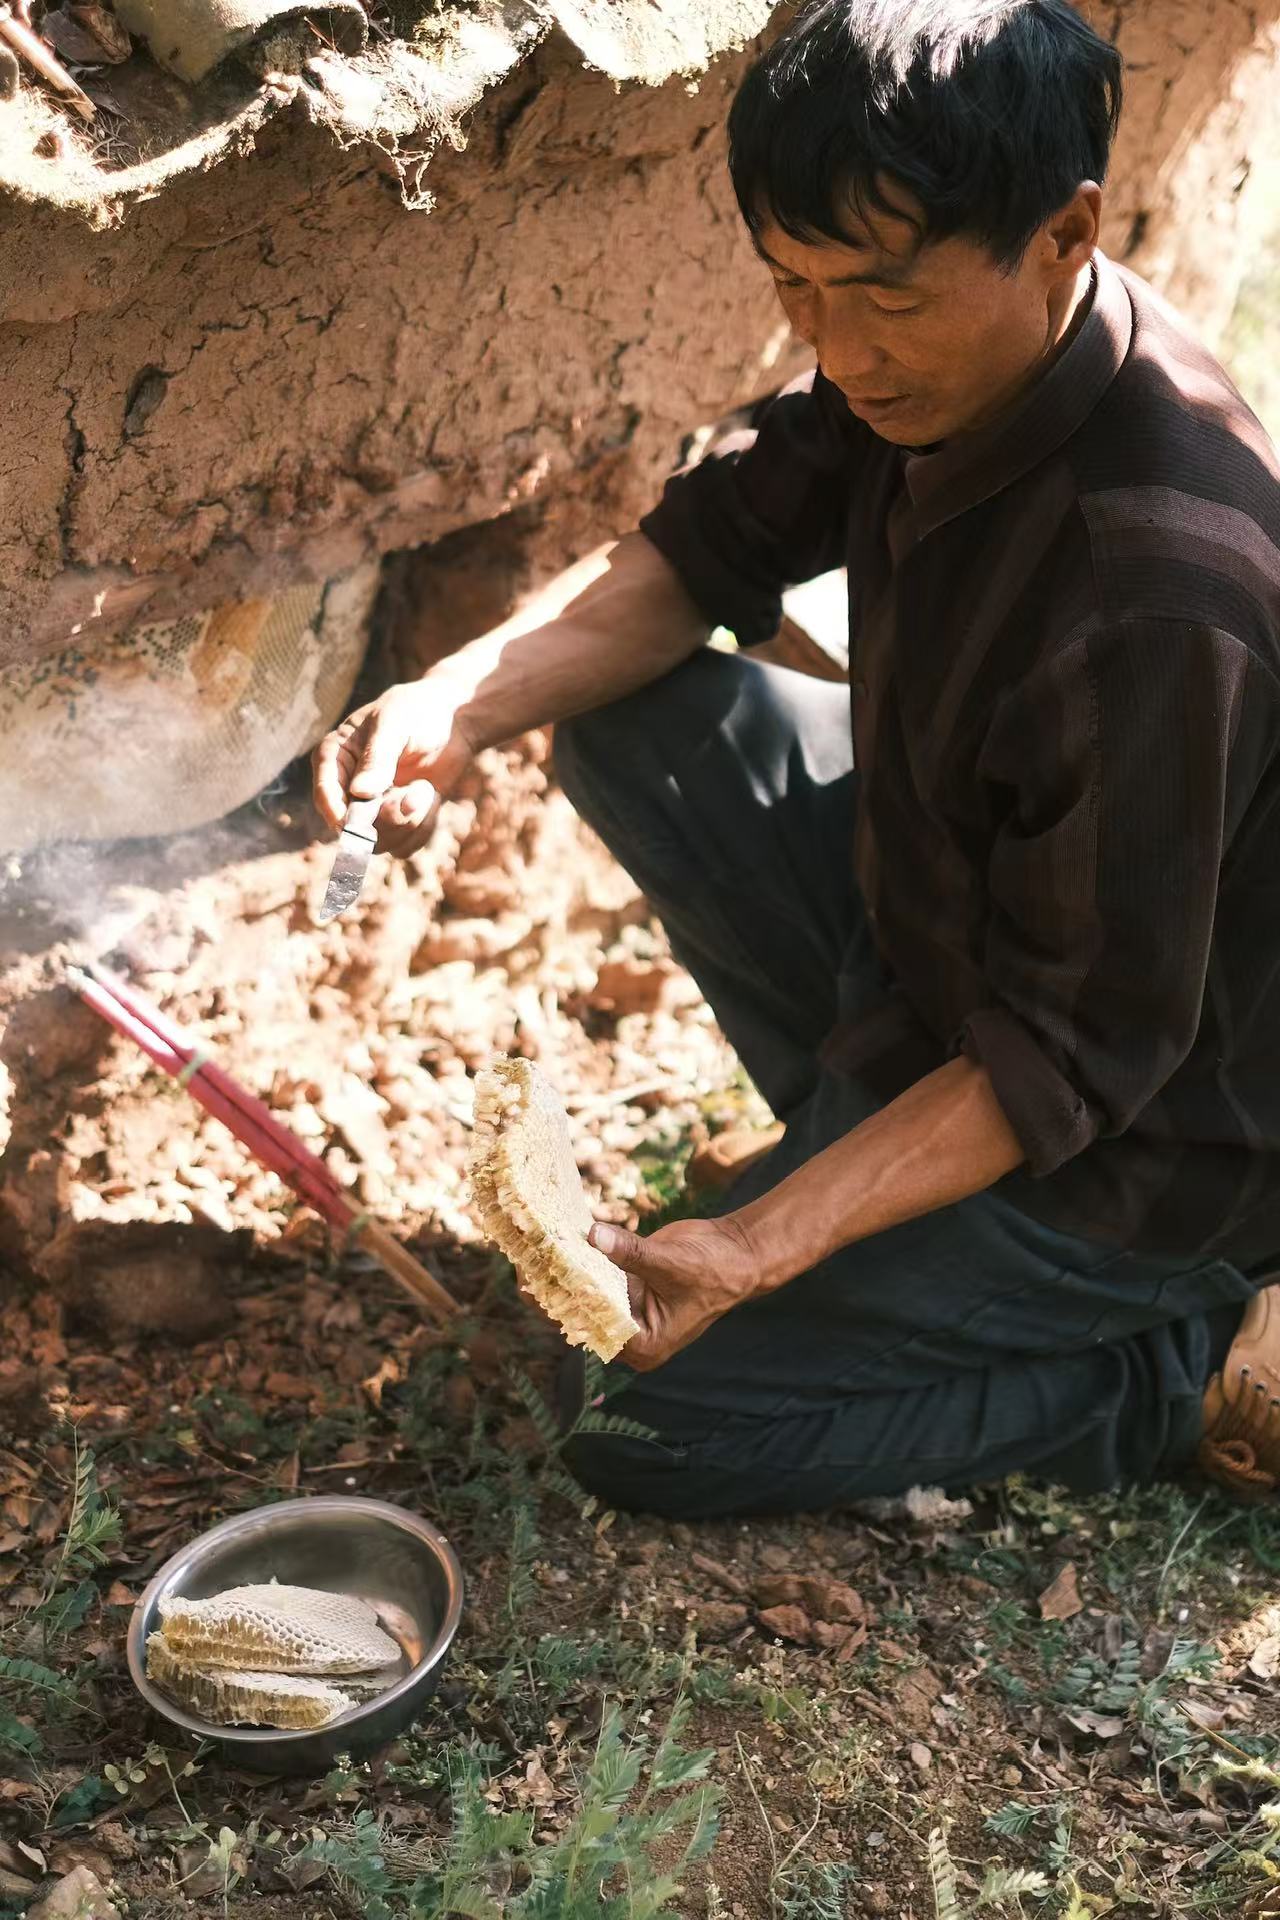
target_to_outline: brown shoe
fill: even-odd
[[[1222,1369],[1208,1382],[1203,1403],[1204,1424],[1198,1459],[1205,1474],[1242,1501],[1259,1502],[1274,1494],[1280,1482],[1280,1286],[1279,1282],[1264,1288],[1251,1299]]]
[[[780,1122],[763,1129],[730,1129],[715,1135],[691,1157],[686,1174],[687,1185],[703,1192],[721,1192],[775,1147],[783,1137],[785,1129]]]

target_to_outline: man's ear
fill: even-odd
[[[1043,230],[1047,248],[1049,270],[1056,276],[1074,274],[1087,264],[1099,242],[1103,196],[1101,187],[1094,181],[1081,182],[1072,197],[1050,219]]]

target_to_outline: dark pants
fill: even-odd
[[[600,1434],[569,1443],[574,1472],[612,1504],[684,1517],[828,1507],[935,1483],[953,1490],[1022,1469],[1084,1491],[1173,1472],[1194,1454],[1204,1383],[1225,1354],[1252,1283],[1224,1261],[1144,1256],[1067,1236],[1036,1223],[995,1189],[844,1249],[777,1292],[733,1311],[657,1373],[631,1377],[609,1406],[656,1431],[652,1441]],[[884,991],[885,977],[850,870],[855,789],[847,689],[708,649],[655,685],[557,729],[557,771],[574,804],[642,887],[752,1077],[787,1128],[783,1143],[732,1188],[729,1208],[756,1197],[864,1119],[877,1103],[857,1080],[819,1068],[816,1050],[836,1018]]]

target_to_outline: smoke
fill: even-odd
[[[228,862],[304,844],[317,834],[295,758],[345,712],[367,645],[379,570],[373,562],[323,586],[307,582],[270,600],[233,604],[115,635],[0,671],[0,733],[7,746],[0,764],[0,943],[25,950],[69,938],[106,952],[152,912],[160,895]]]

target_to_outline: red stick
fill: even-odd
[[[201,1048],[138,992],[95,965],[92,978],[77,969],[68,969],[69,981],[91,1007],[189,1091],[194,1099],[233,1133],[256,1160],[291,1186],[298,1196],[337,1229],[352,1236],[422,1305],[446,1322],[460,1311],[448,1291],[384,1229],[364,1218],[322,1161],[308,1150],[265,1104],[247,1092],[220,1066],[201,1057]]]

